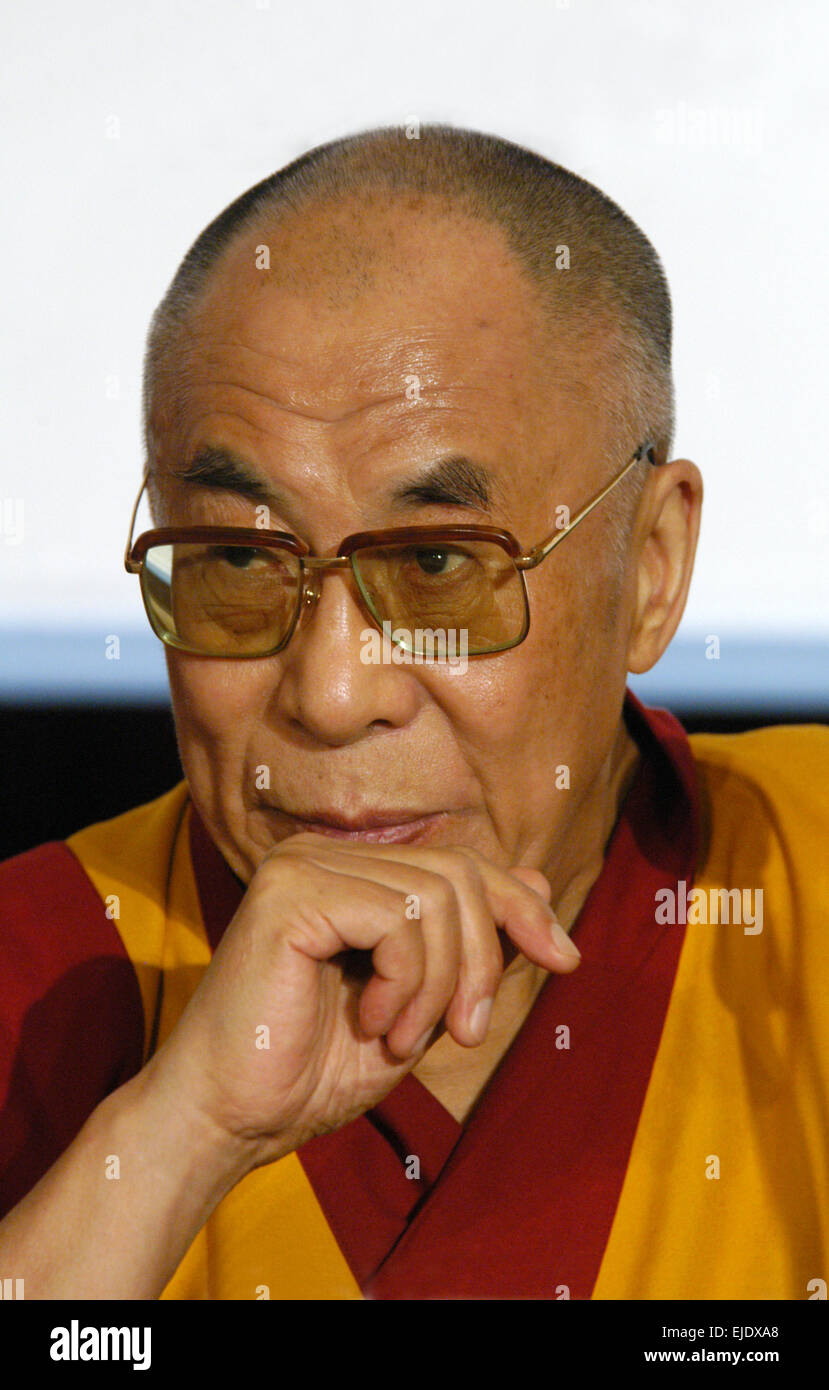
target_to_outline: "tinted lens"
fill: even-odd
[[[468,654],[499,650],[516,644],[526,635],[528,619],[526,593],[522,577],[504,548],[492,541],[476,541],[378,546],[356,551],[351,561],[363,595],[376,620],[413,633],[412,651],[422,650],[429,639],[416,640],[416,632],[465,632]]]
[[[148,549],[142,571],[142,594],[153,629],[168,644],[204,654],[232,656],[264,655],[280,648],[291,630],[302,594],[300,560],[288,551],[267,547],[177,542]]]

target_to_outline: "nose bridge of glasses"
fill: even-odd
[[[350,559],[346,556],[317,557],[313,556],[302,556],[301,563],[303,568],[309,570],[321,570],[325,568],[346,568],[350,567]]]
[[[335,555],[326,557],[302,556],[300,562],[303,577],[302,606],[307,609],[314,607],[319,600],[320,596],[322,573],[325,569],[336,569],[351,568],[351,563],[348,557]]]

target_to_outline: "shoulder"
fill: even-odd
[[[805,789],[811,787],[829,802],[826,779],[829,768],[829,725],[816,724],[770,726],[738,734],[690,734],[689,740],[695,760],[701,767],[729,771],[760,786],[768,784],[770,791],[791,784]]]
[[[690,742],[697,770],[700,798],[700,843],[696,878],[699,883],[758,891],[765,906],[765,940],[779,952],[777,967],[788,964],[800,974],[806,988],[810,978],[826,978],[825,947],[825,904],[829,894],[829,856],[825,850],[829,836],[829,728],[819,725],[771,727],[736,735],[691,735]]]
[[[825,840],[829,819],[829,725],[772,726],[736,735],[692,734],[689,740],[698,775],[704,821],[723,830],[729,825],[745,837],[762,829],[786,841],[799,841],[810,850],[817,839]]]
[[[0,863],[0,1009],[14,997],[17,1004],[44,996],[55,982],[84,967],[90,979],[94,963],[100,975],[105,961],[128,960],[118,925],[119,911],[111,908],[109,894],[122,883],[133,885],[133,891],[154,897],[169,867],[169,851],[189,800],[184,781],[160,798],[110,819],[85,828],[65,840],[45,843]]]
[[[129,875],[131,866],[141,866],[144,873],[163,864],[189,803],[186,782],[182,782],[159,798],[109,819],[90,825],[61,841],[46,842],[0,863],[0,911],[6,944],[13,933],[36,928],[38,932],[62,918],[71,918],[103,908],[106,894],[101,891],[108,876],[115,879]]]
[[[96,862],[104,854],[111,855],[113,867],[118,863],[126,864],[136,859],[148,862],[164,856],[178,833],[189,802],[189,790],[184,780],[169,791],[149,802],[129,810],[113,818],[93,824],[67,838],[66,845],[81,862]]]
[[[48,842],[0,864],[0,1216],[13,1207],[63,1151],[96,1105],[141,1068],[153,981],[144,979],[142,922],[163,915],[170,852],[189,802],[185,783],[155,801],[81,831],[65,842]]]

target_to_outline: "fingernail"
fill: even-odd
[[[567,933],[558,922],[553,922],[552,927],[552,933],[554,945],[557,951],[565,957],[581,959],[581,954],[576,946]]]
[[[425,1047],[431,1038],[434,1031],[434,1025],[424,1033],[412,1046],[410,1050],[410,1055],[412,1055]]]
[[[484,1039],[488,1029],[494,1002],[492,996],[479,1000],[472,1013],[470,1019],[470,1029],[473,1034],[481,1043]]]

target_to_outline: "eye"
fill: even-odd
[[[453,571],[469,557],[462,552],[444,547],[432,547],[428,548],[419,548],[414,551],[414,558],[417,564],[425,574],[434,575],[444,575]]]
[[[259,556],[259,550],[254,547],[228,546],[217,546],[210,549],[208,558],[212,559],[223,560],[236,569],[247,569]]]

